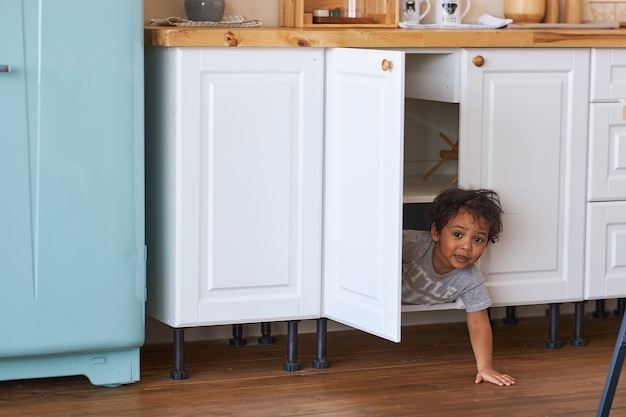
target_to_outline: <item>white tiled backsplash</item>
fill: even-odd
[[[247,18],[258,18],[262,19],[263,25],[269,27],[278,25],[278,0],[226,0],[226,9],[225,13],[237,13],[242,15]],[[144,0],[144,18],[146,23],[152,18],[161,18],[170,16],[185,17],[184,8],[183,4],[185,0]],[[480,14],[487,13],[499,17],[503,17],[503,6],[504,0],[472,0],[471,9],[464,21],[469,22],[475,21]],[[587,21],[591,19],[587,4],[587,0],[583,0],[585,4],[583,19]],[[433,20],[432,10],[425,18],[424,21]]]

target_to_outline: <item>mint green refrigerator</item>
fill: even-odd
[[[143,0],[0,0],[0,174],[0,380],[76,375],[86,375],[93,384],[114,386],[139,380],[139,349],[144,341],[145,270],[146,254],[144,234],[143,97]]]

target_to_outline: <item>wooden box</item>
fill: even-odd
[[[399,24],[399,0],[357,0],[361,6],[360,14],[353,18],[346,17],[345,4],[348,0],[279,0],[279,27],[343,27],[395,28]],[[313,10],[337,10],[341,10],[342,17],[313,18]]]

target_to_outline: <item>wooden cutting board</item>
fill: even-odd
[[[508,25],[507,28],[516,29],[616,29],[620,27],[620,22],[612,21],[607,21],[605,22],[587,22],[578,24],[570,23],[544,23],[522,24],[517,24],[513,23]]]

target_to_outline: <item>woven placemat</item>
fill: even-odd
[[[222,21],[218,22],[206,21],[194,21],[176,17],[160,18],[150,19],[150,25],[155,26],[171,26],[194,27],[213,27],[218,28],[241,27],[261,27],[261,19],[245,19],[242,15],[236,14],[228,14],[223,17]]]

